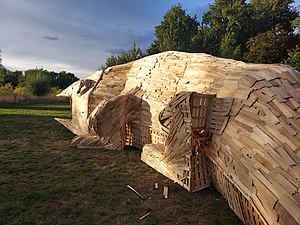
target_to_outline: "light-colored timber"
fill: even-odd
[[[92,148],[122,149],[127,145],[142,148],[141,159],[155,169],[191,192],[200,190],[213,184],[227,200],[229,205],[246,225],[300,225],[300,73],[287,65],[273,65],[249,64],[234,60],[217,58],[210,55],[198,53],[166,52],[150,56],[127,64],[111,67],[103,71],[99,71],[83,80],[76,82],[62,92],[59,96],[67,96],[71,98],[72,120],[56,119],[76,135],[71,144],[75,147]]]

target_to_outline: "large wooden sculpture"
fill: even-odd
[[[72,120],[56,119],[78,136],[72,142],[73,147],[123,149],[127,144],[142,148],[142,160],[158,171],[176,182],[191,192],[203,189],[212,183],[226,198],[230,206],[245,224],[256,225],[293,225],[300,224],[300,73],[290,67],[282,65],[254,65],[227,59],[221,59],[206,54],[173,52],[165,52],[122,65],[106,69],[73,84],[59,95],[71,97],[72,113]]]

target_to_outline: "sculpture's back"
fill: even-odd
[[[59,121],[78,136],[72,141],[73,146],[118,149],[131,145],[143,148],[141,159],[154,168],[190,191],[196,191],[209,186],[211,181],[227,199],[231,207],[245,224],[300,224],[300,147],[300,73],[287,66],[279,65],[256,65],[225,59],[218,58],[204,54],[173,52],[167,52],[144,58],[131,63],[110,68],[86,78],[94,81],[94,86],[77,92],[79,88],[79,82],[74,84],[61,94],[72,97],[72,121]]]

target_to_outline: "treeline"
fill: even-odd
[[[164,15],[163,19],[159,25],[155,27],[155,39],[149,48],[144,52],[134,44],[131,50],[108,58],[102,68],[124,63],[149,55],[170,50],[190,52],[201,52],[211,54],[219,57],[228,58],[255,63],[286,63],[300,70],[300,28],[299,7],[297,8],[292,6],[293,0],[251,0],[247,2],[244,0],[215,0],[214,4],[210,5],[209,10],[203,15],[201,25],[197,20],[196,16],[192,17],[186,13],[180,4],[174,6]]]
[[[0,62],[0,95],[8,95],[12,94],[19,95],[35,95],[39,96],[44,95],[56,95],[68,86],[78,79],[73,73],[62,71],[58,73],[52,71],[48,71],[41,68],[31,69],[24,72],[16,70],[17,71],[11,71],[1,65],[1,60]]]

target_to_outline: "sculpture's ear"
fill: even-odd
[[[79,87],[77,91],[77,94],[79,94],[84,84],[83,80],[80,80]]]

